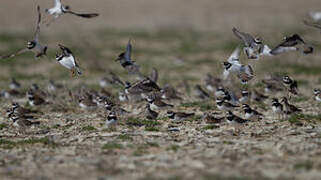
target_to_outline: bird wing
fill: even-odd
[[[154,68],[153,67],[152,72],[150,76],[150,78],[153,82],[157,82],[158,78],[158,72],[156,68]]]
[[[254,38],[250,35],[250,34],[238,31],[235,27],[232,30],[235,36],[242,40],[248,48],[249,47],[250,47],[253,42],[255,42]]]
[[[56,9],[57,7],[60,8],[61,6],[61,0],[55,0],[55,5],[54,5]]]
[[[36,30],[34,36],[34,41],[38,42],[39,37],[40,33],[40,29],[41,17],[40,6],[37,6],[38,19],[37,22]]]
[[[22,49],[10,55],[0,56],[0,60],[14,57],[17,55],[21,54],[25,52],[29,51],[29,49],[25,48],[23,49]]]
[[[126,49],[125,55],[124,56],[127,61],[131,61],[131,55],[132,49],[131,40],[129,39]]]
[[[230,56],[227,61],[232,64],[240,64],[239,60],[240,54],[240,49],[241,48],[237,47]]]
[[[99,14],[97,13],[78,13],[68,10],[63,11],[66,13],[72,14],[83,18],[91,18],[99,16]]]
[[[68,56],[73,54],[72,53],[70,49],[60,44],[58,44],[58,45],[62,51],[64,56]]]

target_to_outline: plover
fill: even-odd
[[[145,115],[146,118],[150,120],[155,120],[158,116],[158,112],[151,110],[150,105],[151,104],[146,104]]]
[[[232,54],[228,59],[226,62],[223,62],[224,68],[223,75],[223,79],[227,79],[231,73],[233,73],[237,74],[237,76],[241,81],[244,85],[245,84],[254,77],[253,67],[252,69],[251,65],[244,65],[239,62],[240,51],[239,48],[236,48]]]
[[[172,119],[170,120],[179,121],[184,120],[190,117],[194,116],[194,113],[177,112],[171,111],[167,111],[167,114],[168,118]]]
[[[40,96],[40,95],[36,93],[31,89],[27,91],[28,104],[31,106],[35,106],[42,105],[47,103],[44,99],[44,98]]]
[[[130,74],[136,74],[140,76],[141,76],[140,69],[139,65],[136,65],[134,60],[133,62],[131,58],[132,49],[131,40],[129,40],[126,49],[126,51],[121,53],[116,60],[117,61],[119,61],[122,67],[127,70]]]
[[[10,55],[2,56],[0,56],[0,59],[4,59],[11,58],[23,53],[28,52],[33,52],[35,55],[35,59],[37,59],[43,56],[46,56],[47,51],[48,47],[40,44],[39,40],[40,32],[40,25],[41,19],[40,6],[37,6],[38,17],[36,29],[35,35],[33,40],[27,42],[27,47],[16,52]]]
[[[298,34],[295,34],[289,37],[285,37],[284,39],[279,45],[272,49],[270,53],[273,55],[277,55],[291,51],[301,51],[305,54],[309,54],[313,52],[313,47],[309,45],[307,45],[304,41]]]
[[[313,91],[315,98],[313,98],[317,101],[321,102],[321,90],[319,89],[314,89]]]
[[[165,88],[162,88],[160,92],[161,92],[161,98],[164,99],[175,99],[182,100],[182,98],[177,95],[178,93],[173,86],[171,86],[168,84],[167,84],[163,87]]]
[[[223,98],[226,94],[226,92],[224,91],[226,91],[223,86],[218,86],[215,92],[215,96],[218,100],[219,99]]]
[[[114,111],[110,111],[107,117],[106,122],[107,123],[105,123],[107,127],[110,127],[116,124],[118,120],[118,119],[115,112]]]
[[[222,99],[216,99],[216,104],[218,109],[222,111],[230,111],[237,107],[239,107],[239,106],[231,104],[232,103],[227,102]]]
[[[289,114],[297,113],[302,111],[302,110],[293,105],[289,103],[287,98],[285,97],[283,97],[281,101],[282,102],[284,103],[284,113]]]
[[[62,15],[68,13],[66,14],[70,14],[78,16],[84,18],[91,18],[99,16],[99,14],[97,13],[85,13],[87,14],[82,13],[78,13],[71,11],[69,6],[63,5],[61,2],[61,0],[55,0],[55,3],[53,8],[47,9],[46,8],[45,12],[53,16],[53,18],[45,24],[47,24],[47,26],[53,22],[56,19]]]
[[[245,115],[245,117],[244,115],[245,119],[254,120],[261,120],[264,116],[264,115],[253,109],[247,104],[243,104],[242,107],[244,111]]]
[[[258,38],[255,38],[249,34],[247,33],[241,32],[235,28],[232,29],[232,30],[235,36],[242,40],[244,42],[245,46],[244,50],[246,55],[247,55],[248,59],[256,59],[258,58],[260,54],[259,53],[264,51],[264,46],[262,42],[261,38],[257,37]]]
[[[18,104],[20,103],[14,102],[13,102],[11,106],[12,110],[17,113],[22,115],[25,114],[30,114],[37,113],[39,112],[35,110],[31,110],[23,107]]]
[[[165,103],[166,102],[161,101],[161,99],[153,96],[148,96],[146,99],[149,104],[151,109],[155,111],[165,109],[174,107],[173,105]]]
[[[97,105],[97,104],[93,102],[93,101],[90,97],[86,96],[85,97],[81,97],[79,100],[79,105],[82,109],[87,110],[92,110],[96,109]]]
[[[298,88],[297,81],[296,81],[292,79],[288,76],[284,76],[282,80],[283,84],[285,88],[288,93],[288,95],[289,97],[291,93],[292,94],[297,95],[298,94],[297,89]]]
[[[161,89],[156,83],[148,78],[145,78],[145,79],[138,81],[133,84],[127,83],[126,81],[125,88],[125,93],[128,95],[140,95],[142,99],[143,98],[146,98],[147,94],[149,94],[153,92],[159,92]]]
[[[56,53],[56,59],[61,65],[70,70],[71,70],[72,74],[73,77],[77,71],[78,76],[79,75],[83,74],[82,73],[78,64],[73,54],[70,49],[60,44],[57,46],[59,46],[62,52],[61,54]]]
[[[11,118],[12,122],[13,120],[13,125],[16,127],[24,129],[33,125],[38,125],[41,123],[38,121],[30,121],[19,116],[15,114],[13,114]]]
[[[231,111],[227,111],[226,114],[226,119],[228,123],[234,125],[238,126],[240,125],[248,122],[249,121],[233,114]]]
[[[238,98],[238,102],[242,104],[248,103],[250,100],[250,93],[247,89],[243,89],[241,92],[241,96]]]
[[[272,103],[272,109],[274,113],[278,116],[278,118],[279,120],[281,115],[283,118],[283,105],[280,103],[279,102],[277,98],[273,98]]]
[[[216,118],[215,113],[211,113],[205,112],[202,117],[202,118],[206,123],[207,124],[217,124],[221,123],[224,118],[225,120],[225,117],[217,117]]]

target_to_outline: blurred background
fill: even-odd
[[[245,32],[249,32],[253,35],[260,35],[269,46],[274,47],[285,37],[298,32],[307,41],[316,47],[316,53],[311,56],[305,57],[297,53],[291,53],[273,58],[273,62],[268,62],[271,69],[284,73],[284,67],[300,65],[297,71],[290,70],[286,73],[297,73],[303,67],[308,67],[302,71],[319,71],[314,66],[320,64],[318,60],[320,54],[317,50],[321,43],[315,37],[320,35],[317,30],[303,25],[303,19],[309,19],[308,12],[320,8],[320,0],[311,0],[307,1],[297,0],[255,0],[224,0],[164,0],[160,1],[142,0],[63,0],[63,4],[70,5],[73,11],[78,12],[91,13],[98,12],[101,16],[91,19],[84,19],[70,15],[64,15],[48,27],[43,26],[41,30],[41,41],[49,46],[49,61],[55,62],[54,55],[58,51],[57,44],[61,43],[71,48],[85,71],[85,76],[81,79],[93,79],[110,69],[126,76],[126,72],[114,60],[125,48],[129,38],[133,39],[134,52],[133,57],[142,67],[143,73],[148,73],[152,67],[158,67],[162,73],[163,69],[167,77],[161,76],[161,82],[173,77],[178,73],[185,73],[187,69],[191,77],[186,75],[187,79],[197,80],[205,74],[199,74],[199,70],[220,74],[222,69],[219,62],[227,58],[236,46],[242,44],[233,34],[231,28],[236,27]],[[0,8],[0,55],[7,54],[20,48],[33,36],[36,20],[36,5],[40,4],[42,11],[54,5],[54,0],[21,0],[17,1],[7,0],[2,0]],[[50,63],[45,59],[38,61],[36,66],[33,62],[33,55],[29,53],[1,62],[1,70],[0,74],[3,79],[7,79],[13,76],[19,79],[50,78],[65,78],[68,72],[56,63]],[[181,66],[174,65],[177,59],[184,60],[185,64]],[[256,68],[266,67],[267,61],[258,64]],[[299,59],[309,58],[309,64]],[[43,12],[43,20],[47,19],[48,15]],[[281,70],[275,69],[274,65],[278,66]]]
[[[94,29],[104,27],[122,29],[126,29],[130,28],[139,29],[180,28],[187,28],[196,30],[225,31],[227,27],[229,30],[233,26],[241,27],[246,30],[259,27],[258,29],[272,29],[267,27],[279,25],[290,26],[301,25],[301,21],[308,11],[320,9],[320,0],[310,0],[306,1],[298,0],[268,0],[270,1],[260,0],[255,1],[251,0],[227,0],[223,1],[217,0],[164,0],[160,1],[152,0],[89,0],[64,0],[63,3],[71,5],[72,10],[83,12],[100,12],[100,17],[94,20],[86,21],[71,16],[62,18],[48,30],[54,31],[61,30],[70,30],[79,28]],[[34,11],[36,4],[40,4],[43,9],[51,7],[54,0],[22,0],[16,1],[6,0],[2,0],[0,8],[0,17],[1,31],[13,30],[18,31],[26,31],[34,21]]]

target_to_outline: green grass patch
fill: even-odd
[[[200,108],[201,111],[206,111],[215,109],[214,108],[214,107],[211,103],[202,101],[198,101],[194,102],[191,102],[183,103],[180,105],[181,107],[190,108],[194,107],[195,108]]]
[[[300,121],[309,121],[316,120],[321,121],[321,114],[315,115],[299,114],[295,114],[293,115],[288,118],[288,121],[292,124],[300,123]]]
[[[8,127],[8,125],[4,123],[1,123],[0,126],[0,130],[4,129]]]
[[[312,169],[313,167],[313,162],[308,160],[306,161],[305,161],[294,164],[293,168],[296,169],[303,169],[308,171]]]
[[[133,117],[129,117],[126,122],[127,125],[132,126],[142,126],[151,127],[155,126],[160,125],[160,123],[156,121],[150,120],[146,120],[138,119]]]
[[[13,141],[2,139],[0,139],[0,147],[2,148],[9,149],[13,148],[17,146],[29,145],[38,144],[51,145],[49,146],[55,147],[57,144],[51,140],[47,137],[42,137],[44,138],[33,138],[17,141]]]
[[[167,146],[166,150],[171,151],[177,152],[180,147],[181,146],[176,145],[172,145],[168,147]]]
[[[118,136],[117,139],[119,139],[123,141],[133,141],[133,139],[130,135],[126,134],[122,134]]]
[[[123,145],[119,144],[115,142],[111,142],[104,144],[102,147],[103,150],[107,150],[118,149],[123,149]]]
[[[161,130],[157,127],[153,126],[147,126],[146,128],[145,126],[145,131],[152,131],[157,132]]]
[[[202,130],[209,130],[216,129],[220,126],[214,125],[207,125],[203,127]]]

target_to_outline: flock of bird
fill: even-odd
[[[238,125],[264,119],[264,114],[253,107],[253,102],[264,103],[269,99],[268,105],[279,119],[303,110],[290,103],[291,97],[299,95],[297,81],[288,76],[273,76],[263,79],[264,89],[250,89],[246,85],[255,77],[253,67],[249,64],[240,63],[241,46],[236,48],[228,59],[222,63],[223,71],[222,77],[214,77],[209,74],[205,77],[204,86],[194,85],[193,96],[198,99],[214,101],[219,112],[205,112],[202,116],[207,123],[220,123],[225,119],[229,123]],[[140,66],[131,58],[132,50],[131,40],[129,40],[125,51],[119,55],[116,61],[132,76],[137,78],[136,82],[123,81],[119,76],[111,71],[109,76],[101,79],[99,83],[101,87],[100,92],[83,87],[75,91],[68,91],[70,102],[78,104],[79,108],[90,111],[102,107],[106,114],[106,127],[115,126],[120,118],[135,116],[155,121],[159,116],[166,114],[168,118],[174,122],[180,122],[195,115],[196,112],[182,112],[174,111],[174,103],[178,104],[184,101],[183,93],[177,91],[175,87],[168,84],[161,88],[157,83],[158,79],[158,71],[154,68],[149,76],[144,75],[140,70]],[[300,35],[296,34],[286,37],[276,46],[272,48],[263,43],[262,39],[233,28],[232,32],[242,43],[243,51],[248,59],[257,60],[265,56],[275,56],[293,51],[305,54],[312,54],[314,49],[312,45],[304,41]],[[30,51],[34,53],[36,59],[46,56],[49,47],[41,44],[39,40],[41,24],[49,25],[56,19],[65,14],[71,14],[85,18],[93,18],[99,14],[82,14],[71,11],[69,6],[63,5],[60,0],[55,0],[55,6],[44,11],[53,18],[46,22],[42,22],[40,6],[37,7],[38,16],[36,30],[33,40],[27,42],[27,47],[10,55],[0,57],[0,59],[12,58],[22,53]],[[50,80],[47,91],[43,90],[36,84],[32,84],[31,88],[25,93],[21,92],[21,85],[13,78],[8,91],[2,91],[1,96],[8,99],[23,98],[25,94],[28,105],[41,107],[45,105],[49,106],[53,103],[47,100],[49,96],[56,97],[55,94],[61,89],[66,90],[67,88]],[[29,109],[15,101],[7,111],[6,115],[13,125],[23,129],[27,127],[41,123],[41,121],[35,121],[35,115],[42,113],[38,110]],[[80,67],[70,49],[63,45],[57,44],[61,51],[56,54],[56,60],[63,66],[71,71],[73,76],[82,74]],[[317,22],[321,20],[321,12],[311,14],[313,22],[303,21],[307,25],[321,29],[321,25]],[[123,88],[116,96],[105,89],[113,86],[115,84]],[[321,102],[321,89],[313,89],[315,101]],[[244,111],[244,117],[239,116],[234,112],[240,108]],[[130,111],[123,108],[124,104],[135,107]],[[283,96],[280,102],[276,95],[279,91]],[[237,80],[242,84],[241,90],[235,84]],[[188,89],[189,83],[184,81],[182,86]]]

